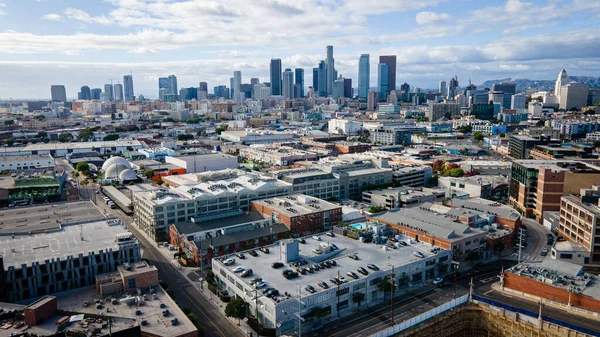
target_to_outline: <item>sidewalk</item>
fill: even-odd
[[[157,252],[165,257],[166,260],[170,262],[187,282],[195,288],[211,303],[218,309],[221,314],[225,317],[225,308],[227,304],[221,300],[218,296],[214,294],[206,287],[201,285],[198,280],[192,280],[188,275],[200,269],[196,267],[184,267],[180,265],[177,259],[173,258],[172,253],[167,247],[159,247],[155,241],[137,228],[131,220],[127,225],[128,228],[137,235],[143,236],[148,242],[156,248]],[[233,319],[228,317],[226,318],[234,325],[238,327],[241,332],[248,336],[252,333],[252,336],[259,336],[257,332],[250,327],[244,319],[239,326],[237,319]]]

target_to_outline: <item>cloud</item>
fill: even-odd
[[[425,12],[418,12],[415,18],[417,23],[422,25],[425,24],[439,23],[446,22],[450,17],[449,15],[445,13]]]
[[[56,14],[52,13],[54,14],[47,14],[42,16],[43,21],[44,20],[55,21],[61,21],[62,19],[62,17],[60,15]]]
[[[5,3],[1,2],[0,3],[0,15],[4,15],[6,13],[3,10],[3,8],[7,7],[7,5]]]
[[[99,16],[95,17],[91,16],[86,12],[82,10],[68,7],[64,12],[65,16],[71,19],[82,21],[88,23],[96,23],[104,25],[112,24],[112,20],[103,16]]]

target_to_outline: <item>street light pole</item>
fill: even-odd
[[[394,304],[395,286],[395,267],[396,266],[392,265],[392,272],[391,276],[392,290],[391,309],[391,320],[393,326],[394,324]]]

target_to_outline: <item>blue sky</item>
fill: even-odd
[[[600,0],[499,1],[417,0],[242,0],[219,1],[191,0],[0,0],[0,99],[17,98],[48,98],[51,84],[65,84],[69,98],[75,98],[81,86],[101,87],[112,78],[122,82],[123,75],[133,72],[136,95],[157,96],[157,77],[176,74],[180,86],[198,86],[199,81],[207,81],[210,93],[215,85],[228,84],[234,70],[241,70],[245,84],[252,76],[268,82],[270,57],[282,58],[284,68],[305,67],[305,86],[312,84],[312,70],[325,55],[325,45],[333,44],[337,70],[345,77],[351,77],[356,88],[358,60],[361,53],[371,54],[371,86],[376,84],[376,65],[379,55],[394,54],[398,56],[397,85],[405,82],[423,88],[435,88],[438,82],[457,74],[462,86],[471,78],[475,84],[488,79],[511,78],[554,79],[563,67],[572,75],[600,76]]]

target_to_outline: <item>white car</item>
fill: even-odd
[[[227,266],[232,265],[235,263],[235,259],[231,258],[226,259],[223,263],[223,264]]]
[[[441,278],[435,278],[432,283],[435,285],[441,284],[443,281],[443,279]]]
[[[256,287],[256,288],[260,289],[261,288],[266,287],[267,283],[265,282],[261,282],[257,284]]]
[[[412,254],[415,254],[413,255],[419,258],[425,258],[424,254],[418,251],[416,251]]]
[[[245,269],[243,267],[239,266],[237,267],[232,271],[235,273],[239,273],[244,271]]]

